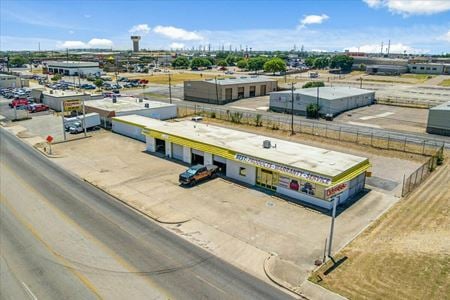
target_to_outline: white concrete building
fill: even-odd
[[[17,76],[4,74],[0,74],[0,88],[17,88],[28,87],[29,83],[28,79],[24,79]]]
[[[157,101],[150,101],[128,96],[117,96],[113,98],[110,97],[89,101],[85,103],[86,112],[95,112],[99,113],[101,120],[101,124],[106,128],[110,128],[112,125],[113,131],[126,135],[125,133],[119,132],[112,122],[112,118],[117,116],[136,115],[152,118],[163,120],[174,118],[177,116],[177,108],[175,104],[166,103]]]
[[[99,67],[99,62],[93,62],[71,61],[51,61],[47,63],[47,72],[54,74],[59,74],[68,76],[89,75],[100,75],[101,71]]]
[[[50,109],[57,111],[61,111],[61,106],[63,101],[70,100],[75,100],[88,101],[101,98],[104,96],[101,94],[91,94],[69,90],[61,91],[63,90],[45,90],[41,92],[39,98],[39,102],[43,103],[49,106]]]
[[[254,185],[321,208],[330,209],[334,199],[340,204],[344,203],[363,190],[365,185],[366,171],[371,167],[367,158],[342,153],[245,132],[190,121],[166,122],[134,115],[126,116],[113,118],[113,122],[122,123],[130,133],[140,137],[145,135],[146,147],[147,152],[159,153],[169,158],[181,161],[188,164],[214,164],[218,166],[223,174],[232,179],[250,185]]]
[[[298,89],[294,90],[294,114],[302,115],[306,115],[306,109],[309,104],[318,104],[320,108],[319,114],[332,114],[334,117],[344,111],[350,110],[359,107],[373,104],[376,92],[367,90],[349,87],[321,87],[319,88],[312,88]],[[273,111],[291,113],[292,109],[292,95],[291,91],[281,91],[279,92],[274,92],[270,94],[270,109]]]

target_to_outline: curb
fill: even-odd
[[[275,257],[277,257],[273,253],[264,260],[263,268],[264,272],[269,279],[274,283],[279,286],[303,298],[304,299],[309,299],[304,295],[300,292],[296,291],[292,285],[285,281],[276,277],[277,276],[273,275],[269,269],[270,260]]]
[[[175,224],[181,224],[189,221],[192,219],[187,219],[179,221],[165,221],[161,220],[157,217],[153,216],[138,209],[119,198],[109,192],[98,186],[90,182],[84,178],[81,178],[83,181],[96,188],[109,195],[109,196],[122,203],[131,209],[159,223],[164,224],[172,225]]]

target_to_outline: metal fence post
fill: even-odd
[[[404,197],[405,193],[404,195],[405,183],[405,173],[403,177],[402,189],[401,196]]]
[[[339,127],[339,133],[338,140],[341,141],[341,135],[342,127]]]
[[[370,145],[373,146],[373,131],[371,132]]]
[[[425,152],[425,140],[423,140],[422,154],[423,156]]]
[[[390,136],[388,133],[388,141],[387,148],[389,151],[390,147]]]

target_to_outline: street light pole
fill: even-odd
[[[316,105],[317,111],[316,118],[319,119],[319,86],[317,86],[317,92]]]
[[[340,198],[338,197],[333,200],[332,219],[330,228],[330,232],[328,250],[328,257],[331,258],[332,258],[331,254],[332,248],[332,244],[334,232],[334,227],[336,212],[337,200]]]

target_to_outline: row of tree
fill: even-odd
[[[311,56],[305,59],[305,64],[309,67],[317,69],[323,69],[328,67],[334,69],[339,69],[344,72],[350,72],[352,68],[353,62],[353,57],[345,55],[337,55],[333,56]]]
[[[260,56],[247,59],[248,58],[237,57],[228,55],[226,58],[220,58],[215,61],[214,62],[214,58],[208,57],[196,57],[189,61],[188,57],[181,56],[177,57],[172,63],[173,68],[183,69],[192,68],[190,69],[206,68],[211,66],[215,64],[222,67],[233,66],[237,66],[238,68],[256,72],[263,70],[266,72],[270,72],[274,73],[279,72],[284,72],[286,69],[286,64],[284,60],[278,57],[273,58],[269,58]]]

